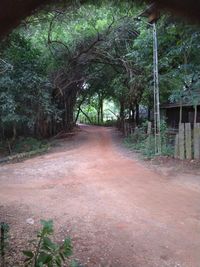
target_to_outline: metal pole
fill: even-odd
[[[157,33],[156,24],[154,21],[153,26],[153,65],[154,83],[154,124],[155,142],[155,153],[160,155],[161,153],[161,142],[160,123],[160,107],[159,86],[158,67],[158,52]]]
[[[156,71],[155,67],[156,65],[156,60],[155,62],[156,54],[155,45],[155,41],[154,32],[153,35],[153,72],[154,88],[154,140],[155,144],[153,145],[155,145],[154,150],[155,148],[155,154],[157,154],[157,134],[156,136],[157,128],[157,124],[156,107],[156,73],[155,75]]]

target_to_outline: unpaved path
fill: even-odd
[[[33,235],[39,224],[39,219],[46,219],[51,218],[55,221],[56,235],[59,240],[69,233],[74,243],[74,256],[90,267],[109,264],[114,267],[200,267],[200,191],[196,188],[190,188],[186,183],[174,182],[173,176],[169,179],[154,172],[146,167],[136,160],[132,159],[118,149],[113,142],[111,137],[112,129],[100,127],[85,127],[76,137],[68,150],[67,145],[64,141],[63,146],[57,147],[53,152],[18,163],[0,166],[0,215],[2,220],[7,220],[11,225],[11,238],[13,259],[17,250],[14,246],[15,243],[21,249],[27,238]],[[35,219],[33,225],[26,223],[27,218]]]

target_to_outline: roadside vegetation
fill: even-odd
[[[127,148],[135,152],[137,152],[141,154],[145,159],[151,159],[157,156],[155,152],[155,139],[154,134],[147,135],[147,129],[148,127],[147,122],[143,122],[138,128],[136,128],[134,132],[124,139],[124,143]],[[173,157],[174,153],[174,136],[169,136],[167,126],[165,121],[161,121],[161,142],[162,156],[166,156]]]

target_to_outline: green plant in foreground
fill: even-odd
[[[38,233],[37,238],[38,236],[38,239],[33,250],[27,250],[23,251],[23,253],[26,257],[24,262],[25,266],[40,267],[45,266],[50,267],[59,266],[57,267],[63,266],[63,265],[72,254],[73,251],[71,242],[70,238],[66,238],[63,243],[59,245],[51,240],[50,237],[53,233],[54,232],[53,227],[53,221],[43,221],[42,219],[41,223],[43,227],[42,228]],[[68,263],[69,265],[70,266],[74,266],[72,267],[79,266],[74,262]]]
[[[1,223],[0,224],[0,248],[1,262],[1,266],[4,267],[5,265],[5,252],[8,245],[8,237],[9,229],[9,225],[3,222]]]

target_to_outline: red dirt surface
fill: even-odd
[[[69,141],[59,141],[59,146],[55,147],[50,153],[30,159],[20,163],[4,165],[0,167],[0,220],[10,223],[11,231],[11,245],[10,252],[12,256],[10,260],[16,263],[20,260],[18,251],[26,246],[27,239],[32,238],[39,226],[40,219],[53,219],[55,226],[55,234],[57,241],[61,240],[67,235],[71,236],[74,247],[74,257],[87,266],[138,267],[200,267],[200,186],[190,185],[189,177],[173,175],[167,177],[152,170],[136,159],[132,158],[122,151],[112,139],[113,129],[109,128],[82,126],[82,130]],[[34,219],[34,224],[26,223],[29,218]],[[13,262],[10,266],[14,266]]]

